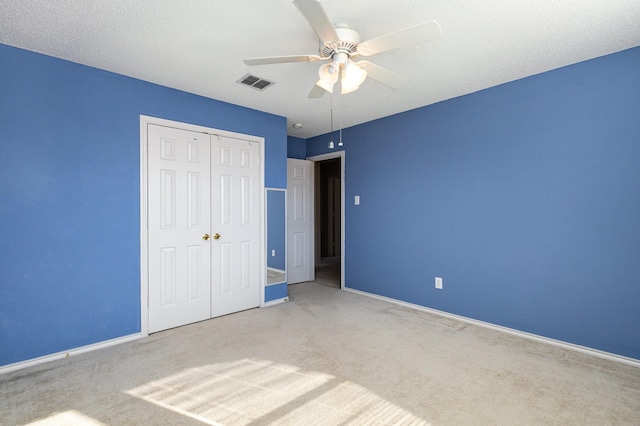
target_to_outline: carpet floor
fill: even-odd
[[[591,356],[404,307],[312,282],[289,286],[290,302],[261,309],[255,309],[153,334],[147,338],[0,375],[0,425],[45,424],[112,425],[439,425],[640,425],[640,368]]]

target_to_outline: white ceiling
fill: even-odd
[[[318,63],[294,63],[248,67],[243,62],[243,58],[318,53],[318,38],[291,0],[136,0],[1,0],[0,5],[0,43],[38,52],[219,100],[287,117],[289,135],[305,138],[329,132],[330,128],[331,94],[315,100],[306,97],[317,79]],[[368,78],[359,90],[341,97],[342,126],[346,127],[430,104],[556,68],[640,45],[640,0],[321,0],[322,4],[332,22],[347,23],[367,39],[434,19],[440,24],[443,34],[440,39],[371,56],[368,60],[408,77],[409,83],[397,91]],[[263,92],[234,83],[248,72],[277,83]],[[302,123],[301,130],[291,128],[292,123]],[[337,127],[337,103],[333,121]]]

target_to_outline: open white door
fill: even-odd
[[[315,276],[313,250],[314,244],[313,221],[313,162],[305,160],[288,159],[287,190],[287,275],[289,284],[314,280]]]

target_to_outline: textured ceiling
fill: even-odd
[[[1,0],[0,5],[0,43],[38,52],[208,97],[287,117],[289,135],[305,138],[329,132],[330,128],[331,94],[315,100],[307,97],[317,77],[318,63],[294,63],[248,67],[243,62],[243,58],[318,53],[318,42],[315,34],[291,0],[249,1],[191,0]],[[440,24],[443,34],[439,39],[371,56],[368,60],[408,77],[410,82],[397,91],[368,78],[358,91],[334,99],[334,127],[340,109],[342,126],[346,127],[437,102],[556,68],[640,45],[640,0],[632,0],[321,0],[322,5],[332,22],[347,23],[367,39],[434,19]],[[234,83],[248,72],[277,83],[263,92]],[[302,129],[291,128],[292,123],[302,123]]]

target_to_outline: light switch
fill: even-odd
[[[360,196],[358,195],[357,194],[354,198],[354,204],[356,205],[360,205]]]

